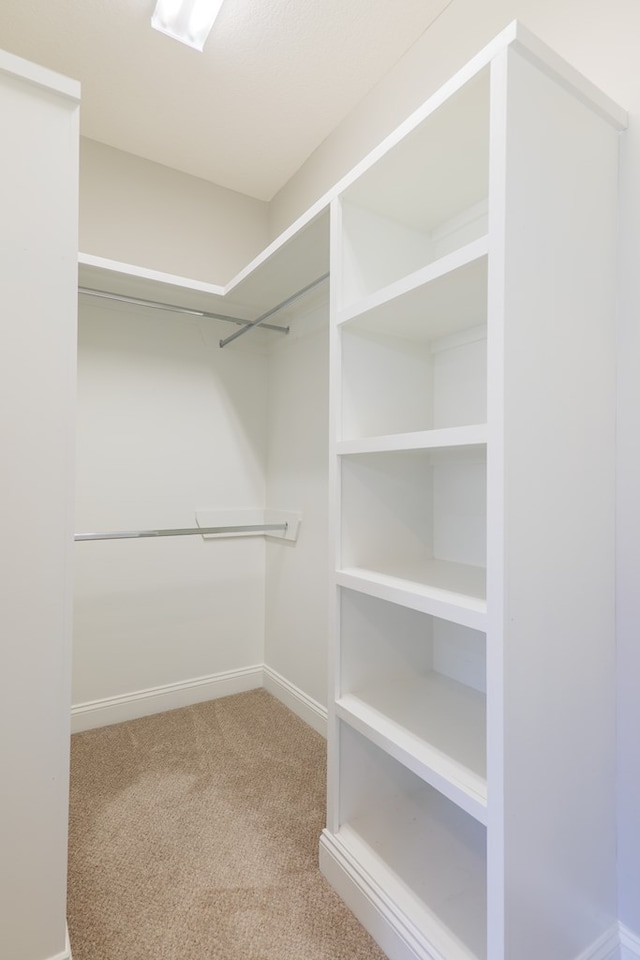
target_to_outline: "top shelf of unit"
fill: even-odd
[[[349,313],[362,301],[367,301],[386,288],[420,271],[486,235],[488,229],[490,73],[487,66],[442,103],[392,149],[387,152],[342,193],[339,206],[336,259],[339,269],[337,287],[337,307]]]
[[[390,334],[411,339],[429,340],[455,333],[486,322],[488,245],[488,236],[484,235],[477,239],[352,304],[337,314],[338,325],[348,324],[350,329]]]

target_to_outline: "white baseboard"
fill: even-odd
[[[443,955],[429,946],[420,932],[398,908],[380,885],[376,883],[335,836],[325,830],[320,838],[319,863],[321,871],[334,889],[391,960],[444,960]]]
[[[576,960],[619,960],[620,954],[620,943],[618,925],[614,924],[610,929],[606,931],[593,943],[576,958]]]
[[[327,709],[270,667],[265,664],[263,668],[263,687],[274,696],[316,731],[326,738],[327,734]]]
[[[248,667],[129,693],[122,695],[75,705],[71,710],[71,732],[76,733],[190,705],[258,688],[263,685],[263,668],[260,664]]]
[[[368,871],[366,859],[357,855],[357,850],[351,851],[351,839],[346,843],[326,829],[321,836],[319,856],[320,870],[335,890],[391,960],[444,960],[444,954],[449,955],[449,949],[442,944],[438,947],[428,939],[425,933],[399,906],[403,897],[392,898],[392,892]],[[620,955],[620,943],[627,944],[638,952],[628,952],[628,960],[640,958],[640,940],[628,932],[620,931],[615,923],[574,960],[627,960],[624,946]]]
[[[639,960],[640,956],[640,935],[636,934],[623,924],[619,924],[619,935],[621,947],[621,960]]]
[[[65,932],[65,947],[63,952],[57,954],[49,958],[49,960],[72,960],[71,954],[71,950],[68,931],[68,925]]]

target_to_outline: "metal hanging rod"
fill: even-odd
[[[75,541],[108,540],[167,537],[212,534],[257,533],[276,531],[281,531],[286,534],[288,527],[288,523],[261,524],[251,524],[228,526],[185,528],[146,530],[122,531],[99,533],[94,532],[78,534],[74,537]]]
[[[118,294],[86,287],[78,287],[78,294],[127,303],[138,306],[142,306],[165,311],[184,314],[201,318],[219,320],[231,323],[244,328],[249,328],[253,326],[254,322],[228,315],[192,309],[157,301],[152,301],[136,297]],[[289,334],[290,326],[281,326],[270,324],[263,324],[264,328],[280,333]]]
[[[238,331],[224,339],[220,340],[220,347],[222,348],[260,324],[266,326],[265,321],[287,306],[295,302],[320,284],[328,279],[330,274],[327,273],[307,285],[253,321],[247,324],[243,329]]]

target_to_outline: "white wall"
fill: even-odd
[[[76,532],[193,527],[197,509],[263,508],[265,495],[267,358],[248,338],[221,351],[217,342],[229,329],[221,324],[145,309],[116,305],[81,297],[79,335],[77,493]],[[263,537],[204,541],[197,537],[77,543],[73,675],[73,703],[79,705],[263,663],[265,546]]]
[[[634,0],[487,0],[480,5],[474,0],[453,0],[449,8],[308,160],[270,204],[270,234],[275,236],[317,199],[456,70],[515,17],[520,20],[630,112],[630,126],[623,138],[621,164],[620,284],[618,326],[618,365],[619,387],[618,426],[617,576],[618,662],[619,909],[623,924],[640,934],[640,755],[637,744],[640,727],[640,564],[640,512],[637,503],[640,486],[640,375],[640,276],[637,265],[640,240],[640,72],[638,68],[638,43],[640,36],[640,5]]]
[[[303,517],[297,544],[272,541],[267,544],[265,664],[323,707],[327,704],[328,586],[328,299],[324,300],[294,322],[289,336],[273,343],[269,371],[269,410],[267,500],[270,507],[299,510]]]
[[[80,160],[80,248],[81,252],[223,285],[267,245],[267,205],[263,202],[82,137]]]
[[[3,144],[0,156],[0,295],[2,314],[0,329],[0,414],[2,535],[0,553],[0,956],[15,960],[65,960],[65,932],[68,795],[69,691],[72,587],[73,415],[76,322],[78,85],[0,52],[0,110]]]

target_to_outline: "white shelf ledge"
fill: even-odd
[[[475,629],[486,632],[487,609],[486,604],[485,572],[482,568],[436,560],[432,560],[417,568],[399,570],[392,573],[357,567],[345,567],[336,571],[336,584],[341,586]]]
[[[257,315],[274,306],[325,274],[329,268],[329,225],[328,208],[315,205],[308,213],[270,245],[230,282],[222,285],[172,274],[81,252],[78,257],[80,286],[143,299],[164,301],[188,309],[222,313],[249,320],[255,319]]]
[[[487,442],[487,424],[477,424],[457,427],[443,428],[397,434],[347,439],[337,442],[336,453],[341,456],[388,452],[397,452],[417,450],[425,450],[448,449],[464,447],[484,447]]]
[[[486,698],[482,693],[437,673],[431,673],[424,676],[408,676],[342,696],[335,705],[338,716],[437,790],[479,822],[486,824],[487,810],[486,765]]]
[[[488,237],[485,235],[338,312],[337,325],[366,326],[367,331],[393,333],[399,336],[420,339],[431,339],[457,332],[486,320]]]

